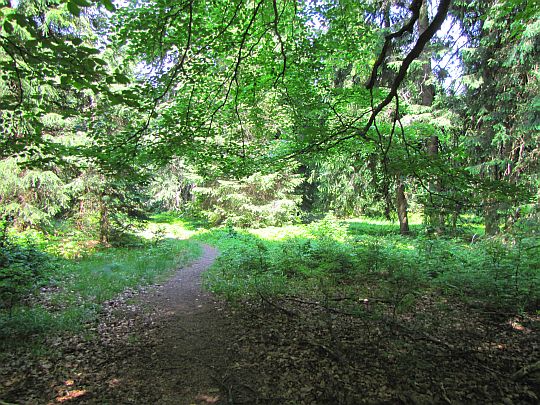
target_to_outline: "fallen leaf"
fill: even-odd
[[[56,398],[56,401],[61,403],[76,398],[80,397],[86,394],[86,390],[72,390],[74,391],[69,391],[65,394],[67,395],[61,396]]]
[[[209,404],[213,404],[218,402],[219,400],[219,396],[212,396],[201,394],[202,395],[198,395],[195,399],[198,401],[202,401]]]

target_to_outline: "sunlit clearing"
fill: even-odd
[[[306,236],[306,230],[303,226],[288,225],[290,226],[276,227],[270,227],[254,229],[249,230],[250,233],[259,237],[263,239],[270,240],[281,240],[292,237],[297,236]]]

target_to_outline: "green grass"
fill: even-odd
[[[322,299],[333,297],[375,298],[385,302],[396,311],[407,310],[420,295],[433,293],[443,296],[454,296],[465,302],[478,302],[520,310],[533,308],[540,301],[540,257],[538,236],[512,237],[493,239],[480,237],[471,242],[470,229],[466,227],[453,238],[428,235],[418,221],[412,225],[412,236],[400,237],[398,224],[387,221],[361,218],[341,222],[330,216],[312,224],[245,230],[228,227],[208,229],[197,223],[167,213],[154,215],[146,230],[132,237],[131,247],[102,249],[86,248],[88,241],[79,235],[72,241],[76,255],[63,255],[61,241],[67,238],[66,231],[50,241],[39,234],[32,236],[35,246],[57,256],[48,272],[47,291],[25,305],[15,306],[11,315],[6,311],[0,312],[0,342],[3,346],[33,337],[38,340],[41,335],[79,329],[98,314],[103,303],[116,297],[127,289],[157,282],[166,278],[176,269],[200,254],[199,241],[219,247],[221,253],[216,263],[204,276],[206,288],[231,300],[242,300],[262,294],[275,295],[290,294]]]
[[[363,218],[356,218],[346,221],[349,226],[349,232],[353,234],[381,236],[388,235],[399,235],[400,230],[399,223],[383,219]],[[421,222],[409,223],[410,230],[413,235],[423,233],[424,228]]]
[[[133,249],[117,248],[98,252],[77,262],[67,262],[62,269],[60,277],[64,284],[62,293],[56,294],[54,298],[56,303],[77,302],[85,302],[100,303],[109,300],[127,288],[132,288],[157,282],[169,275],[171,271],[178,268],[200,253],[200,246],[184,240],[167,239],[155,244]]]
[[[201,251],[199,244],[194,241],[166,238],[162,234],[160,239],[139,240],[137,247],[109,248],[86,251],[76,259],[56,258],[50,263],[43,291],[35,296],[24,305],[17,305],[10,311],[0,311],[0,346],[16,345],[23,339],[34,338],[39,340],[40,335],[80,329],[85,323],[94,319],[99,312],[103,303],[116,297],[127,289],[132,289],[164,280],[174,271],[199,255]],[[45,240],[40,240],[40,246],[50,249]]]

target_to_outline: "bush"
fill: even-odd
[[[46,273],[46,269],[48,265],[48,256],[36,248],[31,240],[27,239],[20,241],[14,241],[7,237],[5,233],[0,242],[0,308],[6,309],[11,313],[13,307],[29,294],[45,280]]]
[[[19,158],[7,158],[0,161],[0,176],[2,180],[0,184],[0,215],[13,217],[16,225],[23,228],[29,226],[40,228],[49,225],[52,219],[67,206],[69,198],[65,184],[53,171],[27,168],[23,168],[24,160]]]
[[[440,239],[423,239],[419,241],[419,253],[418,262],[431,278],[433,283],[447,292],[483,302],[492,306],[501,307],[511,310],[516,309],[528,309],[537,307],[540,296],[540,246],[538,238],[514,234],[507,238],[495,237],[483,239],[473,244],[466,245],[460,244],[456,241]]]
[[[326,277],[339,278],[345,277],[358,267],[354,255],[349,246],[330,239],[308,239],[300,238],[286,240],[273,251],[272,262],[273,266],[289,277],[294,278]]]
[[[497,238],[483,238],[474,243],[465,243],[461,240],[419,235],[415,238],[396,235],[374,236],[374,232],[359,234],[356,228],[351,238],[345,226],[330,215],[321,221],[300,228],[305,230],[293,237],[275,239],[276,232],[256,232],[262,236],[272,234],[274,239],[264,239],[232,228],[211,232],[212,238],[206,241],[220,246],[221,254],[216,265],[208,274],[207,282],[212,290],[229,298],[239,298],[260,292],[315,295],[319,297],[340,297],[373,298],[383,303],[395,314],[400,311],[411,309],[419,296],[433,292],[465,302],[511,311],[537,309],[540,297],[540,236],[527,225],[521,230],[515,226],[513,233]]]

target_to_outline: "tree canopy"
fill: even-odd
[[[117,8],[109,1],[44,1],[3,2],[1,46],[2,158],[17,156],[22,164],[74,165],[76,161],[110,176],[136,170],[148,174],[179,159],[210,182],[279,171],[292,165],[310,186],[301,186],[303,206],[333,207],[344,214],[368,210],[367,201],[388,218],[395,209],[406,232],[407,207],[413,202],[424,209],[428,223],[439,229],[467,210],[483,211],[490,232],[496,232],[502,217],[538,199],[538,13],[533,1],[414,1],[409,2],[328,0],[315,1],[268,0],[250,1],[187,0],[179,3],[162,0],[129,1]],[[80,139],[72,143],[65,125]],[[344,177],[323,174],[330,169]]]

